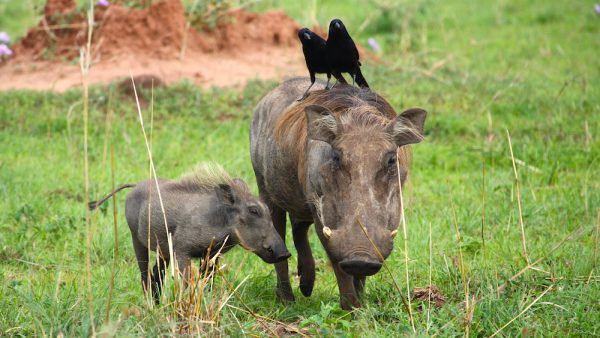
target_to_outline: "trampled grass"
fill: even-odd
[[[432,280],[448,300],[442,308],[427,310],[428,303],[412,302],[416,330],[419,335],[457,336],[465,334],[489,336],[507,324],[499,335],[588,336],[600,334],[600,273],[594,261],[594,227],[600,202],[600,68],[598,62],[600,16],[593,11],[593,2],[569,3],[558,1],[463,2],[455,0],[406,2],[382,11],[357,1],[343,5],[329,1],[308,2],[307,10],[290,2],[268,1],[257,4],[257,9],[281,6],[303,23],[316,18],[321,24],[338,15],[352,27],[365,27],[355,38],[365,46],[368,37],[375,37],[384,50],[380,61],[365,61],[364,72],[369,82],[399,110],[417,105],[429,110],[425,142],[414,147],[410,184],[405,188],[410,287],[424,287]],[[20,91],[0,92],[0,334],[5,335],[91,335],[86,285],[82,91],[74,90],[61,94]],[[396,248],[387,263],[402,291],[400,295],[385,270],[367,280],[364,307],[349,314],[339,309],[337,286],[321,245],[311,229],[311,244],[317,260],[317,279],[313,297],[303,298],[295,283],[296,303],[285,307],[276,300],[274,268],[238,247],[223,257],[224,275],[237,291],[221,309],[218,325],[203,324],[204,332],[216,335],[280,335],[302,326],[311,335],[395,336],[413,333],[401,296],[405,296],[405,253],[401,235],[396,237]],[[276,82],[253,82],[243,89],[202,90],[185,83],[154,91],[153,156],[158,176],[176,177],[200,161],[214,161],[254,185],[247,138],[253,106]],[[108,203],[92,216],[91,277],[96,332],[112,335],[177,335],[182,325],[196,325],[177,320],[171,306],[149,307],[143,295],[129,233],[123,214],[125,193],[117,196],[119,252],[109,322],[103,320],[113,263],[114,243],[112,205]],[[140,181],[148,176],[148,158],[133,99],[119,97],[115,88],[90,88],[89,147],[91,199],[112,189],[110,147],[114,147],[116,184]],[[510,135],[519,184],[523,225],[531,268],[511,279],[528,265],[523,253],[516,186],[506,130]],[[218,276],[207,299],[221,295],[226,285]],[[288,235],[291,271],[295,273],[296,253]],[[469,311],[465,311],[465,277],[468,287]],[[463,255],[462,275],[458,244]],[[455,224],[460,232],[460,245],[457,240]]]

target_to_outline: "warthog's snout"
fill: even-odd
[[[285,250],[285,251],[280,254],[281,255],[276,256],[275,260],[275,264],[277,262],[280,262],[286,260],[291,257],[291,253],[289,251]]]
[[[378,260],[373,258],[361,256],[352,256],[339,262],[339,265],[344,272],[353,276],[368,276],[376,274],[382,267],[382,263]]]
[[[281,243],[277,243],[273,245],[268,245],[264,247],[264,251],[260,253],[258,251],[257,254],[267,263],[272,264],[287,260],[291,255],[291,254],[281,240]]]

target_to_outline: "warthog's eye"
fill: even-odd
[[[386,159],[387,159],[386,163],[386,167],[389,175],[394,176],[397,174],[397,160],[395,152],[392,152],[385,155]]]
[[[249,207],[248,209],[248,213],[254,216],[260,217],[260,210],[259,212],[258,208],[254,207]]]
[[[340,168],[341,160],[341,155],[339,151],[335,150],[333,150],[332,161],[335,169],[339,169]]]

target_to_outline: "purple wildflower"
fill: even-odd
[[[600,14],[600,4],[594,4],[594,8],[596,13],[599,14]]]
[[[10,42],[10,38],[8,34],[6,32],[2,31],[1,33],[0,31],[0,43],[8,43]]]
[[[0,44],[0,57],[3,56],[11,56],[13,53],[13,51],[5,44]]]
[[[374,38],[370,37],[368,40],[368,43],[372,50],[376,52],[380,52],[381,49],[380,46]]]
[[[97,6],[108,7],[110,4],[111,3],[107,0],[97,0],[96,4]]]

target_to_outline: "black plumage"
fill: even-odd
[[[353,83],[355,82],[361,87],[369,88],[367,81],[363,76],[360,69],[361,64],[359,60],[359,53],[355,44],[342,21],[338,19],[330,21],[328,38],[326,42],[326,54],[331,74],[335,76],[338,80],[343,77],[340,73],[349,73],[353,79]]]
[[[326,56],[326,41],[318,35],[307,28],[303,28],[298,31],[298,36],[302,44],[303,53],[305,58],[306,64],[310,74],[311,84],[303,95],[298,99],[299,101],[303,99],[307,96],[310,89],[314,84],[316,80],[315,74],[327,74],[327,82],[326,89],[329,89],[329,82],[331,77],[331,73]]]

